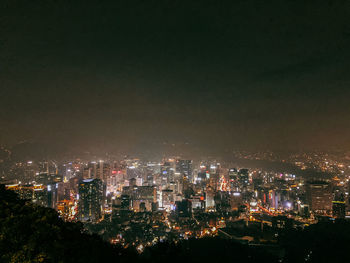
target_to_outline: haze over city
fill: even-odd
[[[1,96],[0,141],[8,146],[23,141],[45,144],[51,151],[62,153],[67,151],[116,152],[155,154],[174,151],[179,152],[218,154],[236,149],[251,150],[321,150],[348,149],[349,113],[347,98],[349,94],[349,26],[348,5],[340,1],[307,2],[303,1],[271,1],[264,3],[238,1],[218,4],[210,1],[165,1],[160,4],[135,1],[98,2],[94,1],[54,1],[40,2],[3,1],[1,12]]]
[[[186,262],[307,263],[350,262],[350,123],[349,119],[350,71],[350,2],[345,0],[304,1],[298,0],[245,1],[205,0],[116,0],[112,1],[94,0],[1,0],[0,5],[0,262],[50,262],[54,263],[81,262],[140,262],[145,263]]]

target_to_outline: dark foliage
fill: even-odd
[[[254,262],[278,262],[277,258],[269,253],[265,249],[259,248],[254,248],[244,245],[239,244],[231,240],[216,238],[204,238],[202,239],[192,239],[175,244],[161,243],[153,247],[147,249],[141,256],[142,262],[155,262],[153,263],[162,262],[213,262],[211,263],[220,262],[245,262],[249,263]]]
[[[308,227],[304,230],[291,230],[283,234],[280,241],[281,245],[285,248],[286,253],[285,262],[337,262],[350,262],[350,255],[349,251],[350,243],[350,222],[341,220],[335,222],[319,223]]]
[[[19,199],[15,193],[5,190],[3,186],[0,187],[0,262],[99,262],[107,260],[110,262],[117,260],[121,263],[128,253],[128,251],[114,247],[101,240],[99,236],[84,233],[81,223],[67,223],[61,220],[55,210],[50,209],[34,205]]]

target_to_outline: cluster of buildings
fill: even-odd
[[[148,233],[147,242],[152,242],[171,235],[180,237],[214,235],[218,234],[218,229],[224,229],[240,220],[248,224],[252,222],[279,228],[303,226],[325,218],[332,219],[347,217],[349,205],[349,184],[339,183],[348,180],[344,174],[342,179],[336,177],[330,180],[307,180],[292,174],[267,172],[257,169],[233,168],[215,161],[203,161],[195,164],[192,160],[177,158],[167,158],[159,162],[145,162],[138,159],[125,159],[120,161],[106,160],[84,162],[80,160],[59,164],[52,162],[28,162],[23,165],[24,169],[21,180],[11,184],[7,183],[7,188],[17,192],[21,198],[29,200],[37,204],[55,209],[63,219],[73,221],[77,220],[95,225],[101,222],[108,222],[116,225],[117,232],[108,237],[112,240],[125,240],[125,236],[129,235],[136,227],[143,236]],[[133,242],[143,239],[136,235]]]

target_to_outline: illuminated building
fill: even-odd
[[[103,185],[101,180],[97,179],[85,179],[79,183],[79,195],[78,212],[78,216],[79,220],[84,221],[90,221],[94,222],[100,219],[102,215],[103,193]]]
[[[174,205],[174,195],[173,191],[169,189],[164,189],[166,190],[162,190],[161,195],[161,207],[169,211],[170,210],[172,210],[172,206]]]
[[[21,185],[18,184],[14,185],[9,185],[5,187],[8,189],[14,191],[18,194],[21,199],[25,200],[29,200],[34,203],[41,206],[49,207],[53,208],[56,206],[52,204],[52,197],[51,186],[46,187],[43,185]]]
[[[156,202],[157,192],[155,187],[153,186],[136,186],[135,184],[132,186],[124,187],[123,190],[123,195],[126,195],[130,197],[132,209],[136,212],[138,212],[140,208],[140,204],[143,203],[147,211],[151,211],[152,209],[152,203]],[[136,183],[136,180],[133,181]]]
[[[161,171],[160,176],[161,174],[161,181],[160,183],[162,186],[166,186],[171,182],[175,181],[175,163],[173,159],[169,159],[161,165]]]
[[[300,216],[309,217],[310,215],[310,210],[309,205],[305,204],[300,204],[298,208],[298,211]]]
[[[40,185],[41,186],[33,186],[33,197],[32,202],[38,205],[47,207],[54,208],[54,206],[51,201],[52,201],[51,190],[49,192],[49,187],[47,190],[44,186]]]
[[[56,204],[58,200],[58,184],[56,183],[52,183],[54,184],[48,184],[47,187],[47,206],[51,208],[56,208]]]
[[[39,173],[38,175],[37,173],[35,180],[37,184],[41,184],[46,185],[54,183],[58,183],[63,181],[63,179],[61,175],[45,173]]]
[[[228,211],[231,210],[230,201],[229,193],[227,192],[221,191],[217,191],[214,197],[215,206],[217,211],[222,212]]]
[[[12,185],[8,185],[5,187],[9,190],[11,190],[17,193],[21,199],[26,200],[32,200],[34,197],[33,185],[23,185],[16,184]]]
[[[230,168],[228,172],[229,178],[232,179],[230,178],[234,179],[238,176],[238,172],[236,168]]]
[[[239,189],[239,187],[238,172],[236,168],[230,168],[228,172],[229,186],[231,191],[238,191]]]
[[[332,209],[332,202],[333,198],[332,193],[332,188],[330,183],[322,181],[311,181],[313,182],[308,182],[306,185],[306,192],[307,198],[310,208],[310,210],[315,212],[316,213],[322,213],[320,214],[329,213]]]
[[[205,206],[204,197],[200,196],[195,196],[197,197],[194,197],[188,200],[191,202],[192,206],[192,211],[195,210],[203,210],[204,212]]]
[[[209,187],[206,191],[206,197],[205,201],[206,205],[206,210],[214,210],[215,208],[215,203],[214,198],[215,194],[212,188]]]
[[[76,212],[75,207],[75,202],[71,200],[63,200],[58,202],[57,203],[56,208],[61,218],[65,220],[72,220],[75,218]]]
[[[96,178],[97,174],[97,162],[93,161],[94,162],[89,162],[88,165],[86,172],[86,178]]]
[[[180,174],[180,176],[185,176],[190,181],[192,181],[193,177],[192,179],[192,160],[177,160],[176,165],[176,172]]]
[[[218,164],[211,164],[209,167],[209,178],[208,176],[209,182],[209,184],[216,192],[217,188],[220,178],[220,163],[216,163]]]
[[[199,185],[203,188],[206,186],[207,179],[207,175],[206,171],[202,171],[198,172],[197,178],[195,183]]]
[[[63,183],[63,182],[58,184],[57,193],[58,191],[58,200],[70,200],[71,198],[71,191],[70,184],[69,182]]]
[[[241,187],[245,188],[246,187],[249,185],[249,170],[247,169],[240,169],[238,175],[238,179],[240,183]]]
[[[142,178],[143,172],[143,166],[141,166],[140,161],[136,159],[137,160],[128,161],[128,165],[126,169],[126,175],[127,179],[135,178],[140,177],[138,178]]]
[[[264,187],[256,187],[256,197],[261,201],[262,205],[268,205],[269,203],[269,189]]]
[[[88,167],[86,168],[84,168],[83,171],[83,178],[85,179],[89,179],[93,178],[93,169]]]
[[[102,182],[106,182],[108,177],[111,175],[111,169],[109,164],[104,162],[105,161],[100,160],[98,163],[96,171],[96,174],[94,178],[100,179]]]

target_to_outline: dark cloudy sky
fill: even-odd
[[[137,152],[161,150],[166,145],[185,151],[190,149],[199,151],[231,149],[325,149],[336,148],[349,149],[350,119],[350,6],[349,1],[302,1],[298,0],[244,1],[178,1],[174,0],[160,1],[77,1],[61,0],[34,1],[2,0],[0,7],[0,142],[10,145],[22,140],[47,142],[54,147],[63,145],[78,150],[95,150]]]

